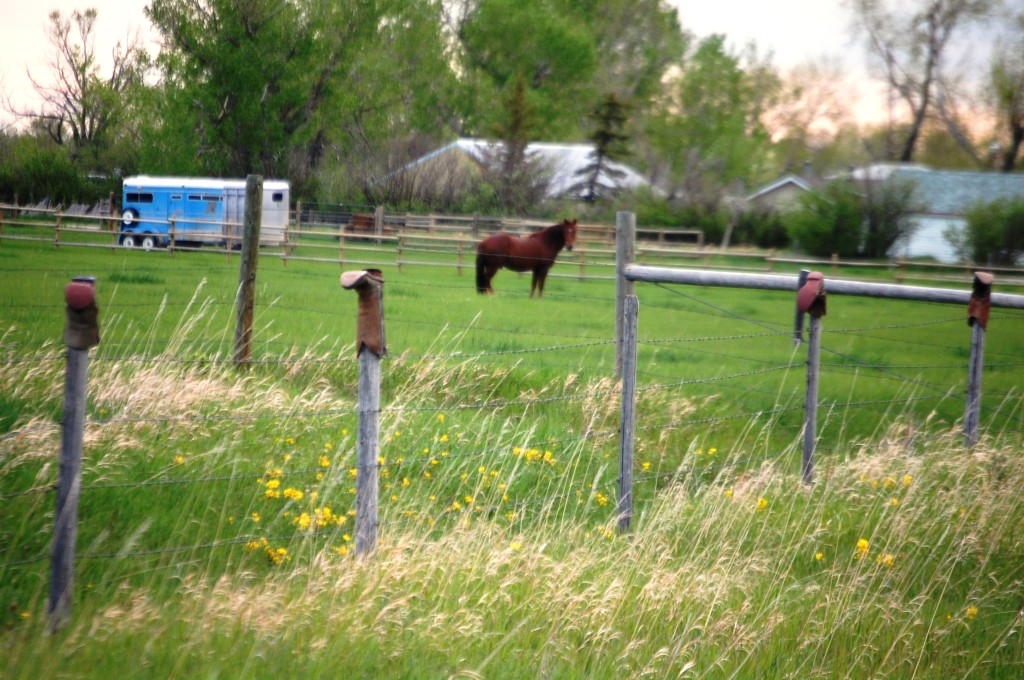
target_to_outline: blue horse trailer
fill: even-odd
[[[239,245],[243,228],[246,181],[234,179],[141,176],[125,177],[123,184],[120,242],[124,247],[140,247],[147,250],[169,244],[173,226],[175,241]],[[288,217],[290,190],[288,182],[283,180],[264,180],[260,244],[265,245],[280,245],[284,243]]]

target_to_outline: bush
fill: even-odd
[[[781,215],[771,210],[755,209],[741,213],[735,226],[732,239],[734,243],[752,245],[762,248],[784,248],[790,245],[790,237],[785,224]]]
[[[978,203],[967,211],[967,226],[958,239],[948,231],[945,236],[954,245],[962,259],[969,259],[979,264],[1015,265],[1024,253],[1024,197],[1015,199],[1003,199],[987,203]]]
[[[825,185],[822,189],[809,192],[800,197],[799,209],[785,215],[784,220],[788,233],[801,249],[811,255],[824,257],[835,253],[842,257],[859,255],[864,214],[861,197],[851,182],[840,180]]]
[[[848,180],[837,180],[802,196],[799,209],[785,216],[785,224],[790,236],[804,252],[817,256],[829,256],[878,258],[886,256],[893,245],[911,235],[915,226],[909,216],[919,209],[914,199],[914,182],[889,180],[858,185]]]

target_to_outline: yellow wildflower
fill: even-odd
[[[324,467],[325,468],[330,466],[331,462],[330,458],[326,455],[321,455],[319,458],[319,463],[320,467]]]
[[[862,538],[858,540],[856,547],[856,553],[855,557],[860,558],[867,554],[869,550],[869,540]]]
[[[511,541],[509,545],[510,549],[514,551],[519,551],[522,549],[523,545],[521,542],[517,541]]]
[[[179,454],[175,456],[175,462],[178,466],[179,465],[183,464],[185,460],[184,456]]]
[[[824,555],[821,551],[817,551],[819,552],[816,552],[814,557],[816,561],[821,561],[824,559]]]
[[[978,615],[978,610],[976,606],[970,605],[972,606],[968,606],[965,612],[965,619],[969,621],[974,619]]]
[[[765,497],[760,497],[757,502],[756,507],[757,511],[762,511],[766,509],[768,505],[768,501]]]

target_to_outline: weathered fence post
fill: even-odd
[[[385,219],[384,206],[376,206],[374,213],[374,227],[375,235],[377,236],[376,245],[380,245],[382,242],[381,238],[384,234]]]
[[[95,286],[93,277],[76,277],[65,287],[66,315],[64,341],[68,348],[62,427],[62,442],[52,548],[51,575],[48,608],[48,626],[51,633],[63,626],[70,618],[77,528],[77,513],[81,483],[81,464],[84,430],[89,349],[99,343],[98,310],[95,300]]]
[[[616,344],[615,377],[619,378],[623,375],[624,327],[624,318],[625,298],[634,293],[634,285],[632,281],[626,279],[624,273],[626,266],[632,264],[635,256],[635,217],[633,213],[619,211],[616,215],[616,293],[615,330]]]
[[[385,330],[383,307],[383,276],[379,270],[370,270],[345,272],[341,276],[341,287],[355,290],[359,298],[357,330],[357,355],[359,360],[357,456],[355,538],[355,555],[363,555],[373,550],[377,538],[378,512],[380,378],[380,359],[386,352]]]
[[[59,207],[56,212],[56,220],[55,227],[54,244],[55,248],[59,248],[60,244],[60,233],[62,226],[63,217],[62,215],[62,211]]]
[[[799,300],[795,306],[796,312],[794,330],[794,346],[799,346],[803,340],[803,332],[805,313],[800,307]],[[801,269],[798,276],[797,291],[799,292],[807,282],[809,270]]]
[[[991,303],[991,287],[995,277],[989,272],[976,272],[973,281],[973,288],[968,308],[968,323],[972,330],[964,430],[965,442],[969,448],[977,442],[980,419],[981,393],[985,338]]]
[[[814,480],[814,455],[816,443],[816,420],[818,397],[821,319],[826,314],[826,300],[824,278],[820,272],[811,272],[807,274],[805,282],[798,292],[797,301],[799,311],[810,315],[808,330],[807,380],[805,400],[805,412],[801,468],[803,482],[809,486]]]
[[[246,183],[243,241],[241,245],[240,274],[236,305],[236,326],[234,344],[234,364],[239,365],[249,361],[252,355],[253,313],[256,284],[263,192],[263,177],[256,175],[248,175]]]
[[[631,527],[633,508],[633,471],[635,436],[635,415],[638,319],[639,306],[637,297],[631,293],[624,300],[621,411],[619,478],[619,489],[617,513],[618,519],[618,532],[623,533],[629,531]]]
[[[463,244],[460,240],[457,244],[457,275],[461,276],[463,267]]]
[[[169,255],[173,256],[174,254],[176,243],[176,219],[172,217],[170,220],[169,237],[168,251]]]

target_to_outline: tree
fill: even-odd
[[[714,35],[700,41],[678,72],[666,84],[665,93],[650,116],[645,130],[650,144],[665,163],[665,182],[672,187],[672,195],[712,207],[717,204],[725,187],[734,182],[749,184],[762,177],[768,163],[771,140],[761,118],[778,87],[778,80],[770,65],[760,60],[752,45],[742,54],[733,54],[726,49],[724,35]]]
[[[461,133],[472,135],[486,134],[495,124],[500,113],[493,104],[521,77],[525,82],[529,99],[539,122],[537,136],[555,139],[570,137],[578,133],[580,120],[593,99],[592,81],[597,63],[595,40],[587,25],[574,19],[559,3],[548,0],[478,0],[469,6],[455,30],[459,48],[458,57],[467,94]]]
[[[970,25],[985,18],[992,8],[994,0],[918,0],[896,3],[903,11],[892,8],[887,0],[847,0],[847,5],[853,11],[855,28],[866,37],[869,56],[880,78],[887,84],[893,101],[899,101],[906,109],[910,122],[897,149],[896,131],[893,127],[887,156],[904,162],[912,161],[927,118],[939,107],[939,91],[951,75],[945,70],[954,39]]]
[[[922,206],[915,199],[916,184],[911,180],[899,179],[891,177],[885,181],[879,182],[866,181],[862,183],[863,229],[858,255],[868,258],[881,258],[887,256],[894,245],[910,238],[916,229],[916,224],[911,220],[911,215],[922,210]]]
[[[599,198],[613,196],[617,191],[617,186],[606,182],[603,178],[618,180],[625,176],[625,172],[611,164],[613,161],[624,160],[628,155],[627,143],[630,137],[624,132],[628,119],[628,106],[613,93],[609,93],[591,115],[595,126],[590,138],[594,145],[594,150],[589,154],[590,162],[576,172],[582,179],[571,187],[572,191],[583,197],[584,201],[593,202]]]
[[[797,172],[806,161],[817,161],[820,166],[824,150],[834,142],[850,114],[847,106],[851,96],[841,65],[835,60],[823,57],[820,61],[803,63],[781,75],[779,91],[764,116],[765,127],[774,144],[774,154],[779,172]]]
[[[351,152],[377,148],[397,126],[402,134],[426,125],[437,127],[437,117],[453,112],[450,104],[430,95],[431,91],[442,94],[450,81],[451,67],[443,48],[437,3],[426,0],[340,0],[336,2],[263,0],[152,0],[146,12],[165,40],[160,62],[164,75],[164,114],[160,123],[170,133],[154,137],[167,155],[183,155],[168,146],[175,138],[187,143],[187,162],[203,173],[240,176],[251,172],[291,178],[295,195],[304,195],[317,168],[328,152],[340,158]]]
[[[538,123],[537,117],[527,97],[527,90],[524,78],[520,75],[516,77],[503,100],[501,110],[504,118],[495,123],[493,130],[495,138],[500,141],[485,150],[481,163],[484,173],[484,178],[495,190],[497,200],[503,208],[519,213],[526,212],[546,197],[550,177],[540,160],[530,155],[527,148]]]
[[[989,79],[990,91],[999,124],[1002,128],[1002,134],[997,134],[997,138],[1003,141],[993,141],[993,151],[1002,156],[998,161],[999,168],[1004,172],[1013,172],[1024,143],[1024,12],[1020,12],[1010,23],[1016,30],[1012,31],[1007,41],[997,46],[994,50]]]
[[[100,72],[95,47],[96,9],[89,9],[84,12],[74,11],[68,19],[55,10],[49,14],[48,40],[54,51],[48,79],[29,73],[30,82],[42,102],[37,110],[18,110],[8,101],[5,106],[18,117],[31,119],[58,145],[64,147],[70,156],[79,166],[108,172],[113,167],[102,167],[105,156],[120,133],[119,127],[126,123],[135,94],[143,85],[143,79],[149,67],[149,56],[140,45],[137,37],[115,47],[111,56],[112,64],[109,74],[104,77]]]

